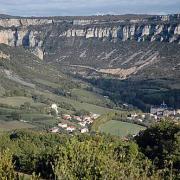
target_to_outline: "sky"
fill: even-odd
[[[72,16],[77,15],[75,16],[84,15],[82,16],[91,15],[114,14],[169,14],[180,13],[180,0],[0,0],[0,14],[5,14],[21,16]]]

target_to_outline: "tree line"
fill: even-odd
[[[76,135],[72,136],[63,134],[55,134],[22,130],[12,132],[0,136],[0,179],[20,179],[22,174],[28,174],[31,179],[37,179],[41,178],[46,179],[123,179],[176,179],[180,178],[180,125],[170,121],[165,120],[152,126],[141,133],[132,140],[126,141],[122,140],[118,137],[93,133],[93,134]]]

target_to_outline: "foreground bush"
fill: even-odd
[[[54,167],[54,171],[56,179],[60,180],[61,179],[71,179],[75,180],[82,179],[101,179],[105,180],[114,179],[139,179],[144,177],[148,177],[148,174],[150,174],[150,165],[148,161],[140,162],[145,165],[144,169],[142,165],[141,166],[139,161],[140,157],[139,158],[138,150],[136,145],[132,143],[126,145],[120,144],[116,144],[112,142],[110,143],[105,143],[104,139],[100,137],[99,138],[81,141],[76,138],[73,138],[64,145],[60,145],[57,150],[56,155],[56,161]]]
[[[136,141],[139,146],[141,151],[150,159],[151,159],[156,168],[166,170],[166,172],[172,176],[173,171],[174,171],[180,179],[180,124],[168,120],[164,120],[159,123],[156,124],[151,127],[140,133],[140,135],[136,137]]]
[[[9,151],[4,151],[6,152],[1,152],[0,155],[0,179],[3,180],[10,180],[15,179],[15,175],[14,168],[12,162],[12,158]]]

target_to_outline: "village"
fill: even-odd
[[[127,118],[127,120],[132,121],[136,123],[142,123],[148,121],[148,120],[156,122],[161,121],[161,119],[170,117],[173,121],[179,121],[180,119],[180,110],[178,109],[176,110],[172,108],[167,106],[167,103],[166,105],[164,101],[161,105],[151,106],[150,111],[149,113],[142,113],[140,114],[136,113],[130,114]]]
[[[50,129],[49,130],[50,132],[55,133],[70,133],[70,134],[75,132],[80,133],[88,133],[92,124],[96,119],[100,117],[100,114],[97,114],[90,112],[86,114],[82,114],[78,115],[74,114],[63,114],[59,115],[58,108],[57,104],[52,104],[51,108],[55,111],[58,122],[57,125]],[[150,113],[131,113],[126,117],[124,121],[132,123],[139,124],[146,126],[149,123],[157,122],[166,117],[170,117],[173,121],[177,121],[177,123],[180,119],[180,110],[175,110],[171,108],[169,108],[164,102],[159,106],[152,106],[150,110]]]
[[[180,117],[178,116],[180,113],[180,109],[176,109],[176,110],[171,107],[167,107],[169,106],[163,101],[163,103],[159,106],[152,106],[150,110],[150,113],[155,115],[160,118],[163,117],[171,117],[175,118],[178,117],[176,118]]]
[[[60,116],[59,115],[58,108],[56,104],[52,104],[51,108],[56,111],[57,117],[57,118],[59,122],[56,126],[50,129],[49,131],[53,133],[58,133],[62,132],[71,133],[75,132],[84,133],[88,133],[90,129],[90,125],[100,116],[99,114],[89,113],[81,115],[77,115],[63,114]]]

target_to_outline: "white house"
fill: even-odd
[[[67,124],[59,123],[58,126],[62,128],[67,128]]]
[[[159,116],[155,115],[153,116],[156,121],[158,118],[158,117]]]
[[[96,119],[101,116],[98,114],[93,114],[92,113],[91,118]]]
[[[142,114],[141,116],[144,120],[145,118],[145,114]]]
[[[76,128],[72,126],[69,127],[68,126],[66,130],[72,132],[75,130],[76,130]]]
[[[78,124],[83,127],[87,126],[86,125],[86,122],[79,122]]]
[[[90,121],[91,119],[91,117],[89,116],[84,116],[83,120],[86,121]]]
[[[51,107],[51,109],[55,110],[55,111],[58,116],[58,106],[56,104],[52,104]]]
[[[22,120],[19,121],[21,122],[28,123],[28,121]]]
[[[132,119],[133,118],[136,118],[138,116],[135,112],[135,114],[131,114]]]
[[[74,116],[74,119],[78,121],[82,121],[81,117],[79,116]]]
[[[142,119],[138,119],[139,122],[143,122],[143,120]]]
[[[90,131],[86,128],[82,128],[84,129],[81,129],[81,133],[86,133]]]

